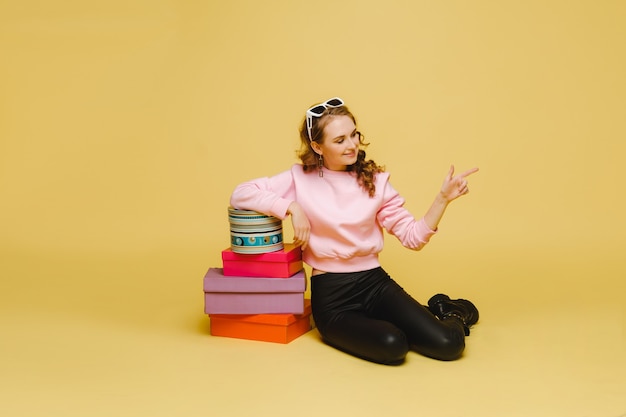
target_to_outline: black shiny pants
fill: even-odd
[[[403,362],[409,350],[413,350],[423,355],[440,360],[453,360],[460,357],[465,347],[465,335],[461,323],[454,319],[440,321],[426,308],[415,300],[386,273],[382,268],[353,273],[327,273],[311,277],[311,297],[313,317],[323,340],[331,346],[358,357],[377,363],[395,365]]]

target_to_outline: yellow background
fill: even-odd
[[[481,167],[470,179],[471,193],[451,206],[432,244],[419,254],[408,252],[389,236],[381,259],[386,269],[421,301],[439,291],[476,300],[488,330],[490,316],[500,332],[492,338],[478,335],[472,351],[484,366],[464,375],[494,381],[505,376],[512,390],[530,390],[519,415],[573,415],[572,410],[615,416],[626,411],[623,395],[626,275],[623,253],[626,241],[623,163],[626,147],[626,3],[618,1],[315,1],[4,1],[0,1],[0,374],[2,415],[129,415],[203,415],[217,409],[216,415],[248,415],[244,403],[230,398],[241,387],[223,384],[226,379],[256,381],[254,355],[299,355],[286,347],[208,338],[208,320],[203,314],[201,278],[208,267],[221,265],[220,252],[230,243],[226,210],[233,186],[247,179],[278,173],[296,162],[297,130],[307,107],[332,96],[342,96],[354,113],[369,143],[368,154],[392,173],[392,181],[416,216],[426,211],[451,163],[459,170]],[[305,357],[316,370],[331,352],[311,333],[296,343],[312,343]],[[409,372],[415,377],[426,368],[433,378],[455,379],[454,367],[425,361]],[[539,363],[580,370],[543,384]],[[506,384],[489,383],[497,415],[506,415]],[[470,399],[468,415],[486,415],[481,390]],[[368,378],[396,378],[389,369],[367,368]],[[566,381],[576,389],[561,389],[555,399],[545,392]],[[332,367],[367,366],[342,357]],[[509,359],[510,370],[489,361],[493,357]],[[555,316],[572,328],[555,331]],[[310,390],[304,371],[298,378],[301,389]],[[325,376],[314,384],[323,387],[338,376]],[[369,403],[362,414],[377,407]]]

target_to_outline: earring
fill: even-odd
[[[323,156],[320,154],[318,158],[318,173],[319,177],[323,177]]]

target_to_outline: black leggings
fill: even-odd
[[[313,316],[319,332],[326,343],[350,354],[373,362],[385,364],[401,364],[409,350],[413,350],[423,355],[440,360],[453,360],[460,357],[465,347],[464,330],[461,323],[456,320],[440,320],[408,294],[379,266],[371,270],[353,273],[327,273],[311,277],[311,297]]]

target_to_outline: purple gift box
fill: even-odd
[[[300,271],[288,278],[240,277],[224,276],[222,268],[210,268],[204,278],[205,314],[304,314],[304,293],[306,289],[306,276],[304,270]]]

